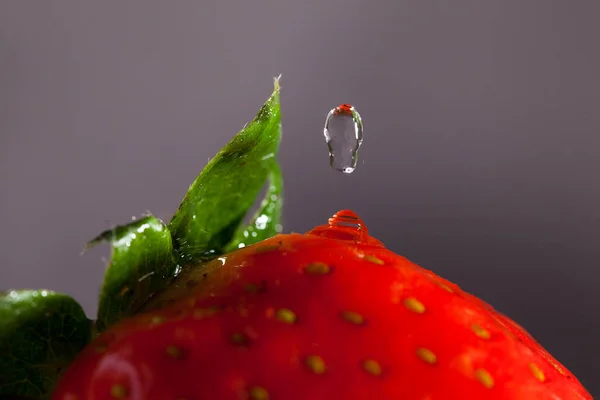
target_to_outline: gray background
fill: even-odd
[[[272,78],[282,72],[284,135],[280,157],[286,178],[285,230],[305,231],[343,207],[358,211],[372,232],[391,248],[480,296],[521,323],[584,382],[596,396],[600,395],[600,319],[599,181],[600,72],[600,1],[370,1],[366,0],[240,1],[48,1],[0,0],[0,287],[44,287],[73,294],[93,314],[107,246],[79,256],[84,242],[99,232],[149,210],[167,220],[194,178],[207,162],[256,112],[272,89]],[[366,137],[357,171],[348,177],[330,170],[322,129],[327,110],[342,102],[352,102],[362,114]]]

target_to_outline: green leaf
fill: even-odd
[[[238,227],[254,203],[268,176],[276,166],[275,158],[278,150],[281,134],[280,92],[278,80],[276,79],[274,91],[252,122],[243,128],[207,165],[191,186],[169,225],[174,241],[174,245],[182,263],[189,264],[212,258],[224,252],[236,233]]]
[[[92,322],[86,316],[80,305],[69,296],[46,290],[14,290],[0,293],[0,398],[11,396],[25,396],[29,398],[40,399],[49,396],[60,374],[91,339],[91,330]]]
[[[260,207],[254,215],[249,225],[239,227],[232,240],[228,245],[226,249],[227,252],[243,247],[248,246],[278,234],[281,230],[280,222],[283,202],[283,181],[280,169],[275,161],[274,165],[268,176],[269,184],[265,195],[261,203]]]
[[[133,315],[149,297],[169,284],[176,275],[179,269],[174,257],[171,236],[167,227],[159,220],[151,215],[135,222],[106,231],[90,242],[88,248],[102,241],[109,241],[112,247],[112,254],[110,263],[106,272],[100,296],[97,321],[96,326],[99,333],[125,316]]]

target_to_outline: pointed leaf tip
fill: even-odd
[[[251,207],[270,173],[277,167],[276,158],[281,137],[280,85],[279,78],[275,78],[273,92],[252,121],[243,128],[208,164],[192,184],[169,225],[173,237],[174,245],[182,264],[191,264],[216,257],[224,252],[236,233],[247,212]]]
[[[274,78],[274,91],[279,92],[280,92],[280,83],[282,76],[282,74],[279,74],[278,76]]]

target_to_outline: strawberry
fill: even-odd
[[[454,284],[392,252],[370,234],[358,215],[346,210],[338,212],[327,223],[304,234],[281,234],[283,179],[276,157],[281,137],[280,85],[277,78],[271,95],[254,118],[209,162],[191,186],[168,224],[151,215],[105,231],[87,245],[109,241],[113,251],[101,287],[96,316],[90,320],[79,303],[70,296],[44,288],[0,291],[0,398],[26,398],[34,400],[161,399],[255,399],[389,399],[420,400],[517,399],[588,400],[592,398],[573,375],[537,343],[521,326]],[[243,220],[267,181],[265,197],[248,225]]]
[[[305,234],[281,234],[184,270],[167,289],[155,295],[136,316],[122,320],[95,339],[78,357],[60,381],[53,400],[132,399],[287,399],[402,399],[406,400],[527,399],[593,399],[575,377],[543,349],[524,329],[480,299],[466,293],[456,285],[386,249],[382,243],[369,235],[366,227],[355,213],[340,210],[328,223]]]

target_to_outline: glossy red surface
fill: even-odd
[[[211,261],[205,267],[182,274],[170,291],[159,296],[153,305],[173,303],[121,323],[104,334],[81,355],[66,373],[55,395],[54,400],[137,399],[287,399],[401,399],[405,400],[532,399],[592,400],[573,376],[515,323],[484,302],[462,291],[454,284],[386,249],[383,244],[370,236],[364,223],[352,212],[344,210],[332,217],[328,223],[305,234],[280,235]]]

